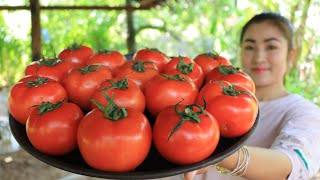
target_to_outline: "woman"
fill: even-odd
[[[241,46],[241,60],[244,71],[248,73],[254,80],[256,87],[256,96],[259,101],[260,113],[260,121],[257,128],[252,136],[247,142],[247,146],[217,164],[217,169],[223,173],[218,173],[214,167],[209,167],[185,174],[185,180],[198,179],[241,179],[243,178],[264,180],[263,179],[277,180],[282,179],[309,179],[319,170],[320,164],[320,138],[315,138],[320,136],[320,108],[298,95],[292,94],[286,90],[283,84],[288,65],[290,65],[295,55],[295,50],[293,47],[293,33],[292,28],[288,20],[279,14],[267,12],[255,16],[243,27],[240,40]],[[234,176],[229,175],[232,170]]]

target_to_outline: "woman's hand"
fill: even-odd
[[[184,174],[184,179],[187,180],[192,180],[194,176],[198,174],[202,174],[206,172],[211,168],[213,167],[212,165],[210,166],[208,166],[204,168],[199,169],[194,171],[188,172]]]

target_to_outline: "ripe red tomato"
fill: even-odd
[[[105,106],[109,104],[105,97],[103,93],[104,92],[110,96],[115,98],[114,101],[117,105],[129,108],[135,109],[141,112],[144,112],[146,105],[146,100],[144,95],[140,88],[132,81],[130,79],[126,79],[113,78],[115,79],[107,80],[101,83],[100,87],[95,91],[91,98],[99,102],[100,103]],[[91,102],[91,109],[93,109],[97,107],[94,103]]]
[[[204,76],[201,67],[197,64],[191,59],[187,57],[184,57],[181,56],[173,58],[169,63],[168,62],[164,69],[164,73],[168,73],[170,72],[182,74],[189,76],[199,89],[201,88],[204,80]]]
[[[206,76],[211,70],[220,65],[232,65],[232,64],[229,60],[224,57],[219,55],[220,54],[210,52],[208,53],[206,53],[200,54],[194,58],[194,61],[202,68],[204,76]]]
[[[223,90],[217,89],[217,92],[211,92],[217,95],[206,101],[207,105],[207,111],[211,113],[215,117],[219,124],[220,132],[222,137],[230,138],[239,137],[243,135],[249,131],[253,126],[257,116],[258,110],[258,103],[254,95],[250,91],[243,87],[234,84],[227,86],[221,83]]]
[[[99,53],[93,54],[95,55],[90,56],[86,62],[87,65],[92,64],[101,64],[106,66],[110,69],[113,75],[117,68],[118,68],[127,62],[125,56],[118,51],[113,51],[101,50],[97,52]]]
[[[204,105],[204,99],[206,102],[208,101],[215,97],[215,96],[223,94],[223,90],[224,90],[223,86],[221,84],[222,82],[225,86],[229,87],[232,84],[226,81],[211,81],[203,86],[198,95],[196,99],[196,104],[198,104],[202,106]]]
[[[240,69],[233,66],[218,66],[208,73],[206,77],[205,78],[205,84],[211,81],[215,81],[222,80],[227,81],[233,84],[242,86],[250,91],[254,94],[255,92],[255,85],[251,77]]]
[[[123,79],[127,77],[134,82],[143,90],[144,88],[144,84],[154,76],[159,73],[157,66],[153,63],[152,62],[148,62],[136,60],[128,62],[126,64],[122,66],[118,69],[118,73],[116,75],[117,78],[119,78]]]
[[[192,80],[188,76],[180,74],[174,74],[159,74],[155,76],[150,80],[146,83],[145,87],[144,92],[147,102],[147,108],[150,113],[155,116],[162,110],[171,105],[175,105],[184,98],[183,104],[190,104],[194,103],[198,94],[198,89]]]
[[[42,101],[47,102],[55,103],[58,101],[62,101],[67,97],[67,93],[63,86],[57,82],[53,80],[36,76],[26,76],[17,82],[12,88],[9,93],[8,100],[8,107],[9,111],[14,118],[20,123],[24,125],[31,112],[35,108],[31,106],[39,105]]]
[[[134,170],[137,167],[143,162],[149,152],[152,141],[152,130],[148,120],[142,112],[130,108],[126,109],[118,106],[109,100],[109,107],[99,106],[84,116],[80,123],[77,136],[79,149],[82,156],[87,164],[96,169],[115,172],[125,172]]]
[[[179,164],[190,164],[198,162],[210,156],[214,151],[219,142],[220,136],[219,127],[215,118],[209,113],[202,108],[204,107],[195,104],[184,106],[178,104],[175,106],[171,106],[160,112],[156,119],[153,129],[153,138],[156,148],[164,158],[171,162]]]
[[[79,123],[83,116],[83,113],[80,108],[76,105],[72,103],[66,102],[61,102],[59,101],[55,104],[42,102],[37,108],[33,110],[26,122],[26,132],[29,139],[32,145],[37,149],[42,152],[46,154],[53,155],[61,155],[69,153],[77,147],[77,131]]]
[[[25,76],[30,75],[42,77],[46,77],[52,79],[61,83],[64,78],[72,67],[72,65],[71,64],[57,58],[50,58],[48,59],[42,59],[38,61],[35,61],[28,65],[25,70]]]
[[[74,43],[69,47],[63,50],[62,50],[58,56],[59,59],[64,60],[67,62],[71,63],[74,67],[84,67],[86,64],[87,59],[94,54],[94,52],[90,47]]]
[[[146,48],[138,51],[134,54],[133,60],[137,60],[144,61],[154,62],[157,67],[159,71],[159,72],[163,72],[163,69],[166,64],[170,61],[170,58],[165,54],[159,50],[155,48]]]
[[[104,80],[112,78],[112,74],[110,70],[105,66],[101,65],[87,65],[86,67],[78,69],[79,68],[74,68],[70,70],[68,74],[65,78],[62,83],[66,90],[70,101],[76,104],[80,107],[85,111],[90,109],[90,98]]]

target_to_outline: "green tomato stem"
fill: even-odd
[[[108,105],[106,107],[102,105],[102,104],[97,101],[93,99],[91,99],[92,102],[97,105],[98,108],[104,113],[104,117],[107,119],[112,120],[110,121],[115,121],[126,118],[128,116],[127,109],[119,106],[114,103],[114,97],[112,98],[109,97],[106,92],[102,91],[102,92],[107,100],[108,101]]]
[[[183,111],[179,111],[178,108],[179,104],[184,100],[182,100],[176,104],[175,107],[175,111],[177,115],[181,117],[181,119],[174,128],[171,132],[167,140],[169,141],[169,140],[174,133],[187,121],[190,121],[194,123],[199,123],[201,122],[200,115],[203,114],[207,116],[207,115],[204,110],[205,110],[206,104],[205,100],[204,103],[204,107],[201,106],[197,104],[191,104],[186,106]],[[198,108],[201,111],[196,112],[194,111],[194,107]]]
[[[194,67],[194,63],[192,63],[186,64],[181,56],[179,56],[179,61],[176,68],[177,70],[186,75],[191,73],[192,72]]]

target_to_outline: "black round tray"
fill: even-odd
[[[251,136],[257,125],[259,120],[259,111],[256,120],[251,130],[243,136],[236,138],[221,138],[215,151],[206,159],[200,162],[189,165],[179,165],[171,163],[161,157],[153,145],[145,161],[133,171],[124,173],[119,173],[97,170],[90,167],[83,159],[78,149],[75,150],[68,154],[61,156],[53,156],[42,153],[33,147],[27,136],[25,127],[19,123],[10,115],[9,120],[12,133],[15,138],[22,148],[38,159],[50,165],[63,170],[78,174],[94,177],[112,179],[150,179],[161,178],[181,174],[211,165],[215,164],[227,157],[242,147],[245,143],[247,139]]]

